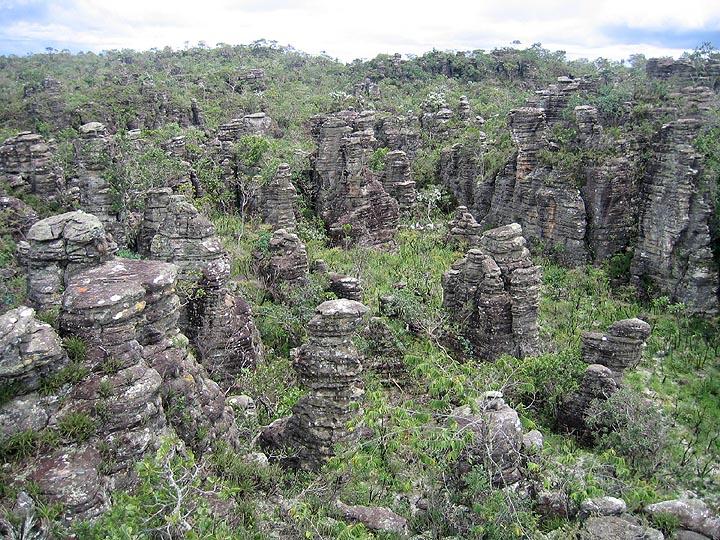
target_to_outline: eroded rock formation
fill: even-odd
[[[12,194],[30,194],[34,195],[44,202],[55,202],[61,199],[65,185],[62,172],[53,160],[54,149],[51,141],[47,141],[40,135],[26,131],[7,139],[0,145],[0,183],[6,184]]]
[[[370,246],[387,244],[392,241],[399,220],[399,207],[397,201],[390,196],[369,169],[369,159],[376,141],[373,132],[374,116],[372,112],[345,111],[332,115],[313,117],[311,131],[318,148],[313,158],[314,202],[318,212],[325,222],[331,237],[337,243],[350,243]]]
[[[63,331],[83,338],[88,346],[88,362],[94,374],[76,390],[77,397],[86,399],[88,407],[93,405],[100,382],[107,379],[110,383],[110,404],[118,409],[111,417],[118,422],[118,440],[112,438],[108,441],[129,459],[143,452],[164,420],[163,407],[170,423],[189,446],[198,451],[208,449],[214,440],[222,439],[232,444],[238,441],[232,412],[225,404],[224,394],[187,349],[188,341],[178,328],[180,302],[174,291],[178,271],[174,265],[162,262],[117,259],[76,275],[70,281],[64,295],[60,324]],[[107,370],[117,371],[112,377],[104,379]],[[135,437],[128,427],[138,427]],[[157,419],[149,422],[149,416]]]
[[[469,246],[475,246],[479,243],[482,232],[482,227],[477,223],[475,219],[465,206],[458,206],[453,218],[448,224],[447,240],[454,244]]]
[[[709,221],[713,211],[713,204],[703,168],[702,156],[692,146],[702,124],[699,119],[679,119],[663,126],[654,145],[656,156],[644,180],[641,193],[641,212],[637,241],[631,267],[634,283],[643,288],[653,287],[673,300],[687,303],[692,311],[708,314],[717,313],[719,280],[717,267],[712,254]]]
[[[268,244],[267,251],[257,250],[252,254],[259,275],[265,282],[266,286],[276,298],[286,298],[299,288],[305,286],[308,282],[309,271],[307,253],[305,246],[296,234],[291,233],[283,229],[278,229],[272,235]]]
[[[617,321],[610,326],[606,333],[586,332],[582,335],[582,358],[589,365],[577,390],[565,398],[558,410],[558,424],[584,438],[592,436],[587,430],[586,419],[589,408],[594,401],[607,399],[621,387],[624,370],[636,366],[641,360],[646,341],[650,335],[651,329],[649,324],[638,318]]]
[[[250,313],[249,305],[240,297],[229,290],[230,267],[227,255],[215,233],[212,223],[203,215],[182,195],[173,194],[169,187],[149,190],[144,219],[140,228],[139,245],[140,252],[153,258],[176,264],[179,269],[179,291],[184,307],[181,313],[180,328],[193,342],[201,353],[202,361],[211,374],[226,385],[231,385],[234,378],[243,367],[253,367],[262,357],[262,345]]]
[[[99,219],[82,211],[76,211],[50,217],[35,223],[29,230],[26,241],[20,242],[18,249],[27,271],[28,279],[28,299],[37,310],[46,310],[59,305],[64,288],[71,276],[81,270],[98,265],[112,257],[117,248],[111,236],[107,234]]]
[[[385,168],[381,177],[383,186],[386,192],[397,201],[401,212],[408,212],[412,210],[417,198],[416,187],[415,181],[411,179],[410,172],[410,163],[405,152],[397,150],[388,152],[385,161]]]
[[[475,466],[483,466],[492,477],[492,483],[497,486],[510,485],[522,479],[523,436],[521,424],[517,412],[506,404],[502,392],[486,392],[476,401],[474,409],[469,406],[458,407],[450,413],[449,421],[456,425],[458,430],[471,430],[474,436],[472,443],[464,450],[457,464],[457,474],[461,479]]]
[[[537,315],[541,277],[541,269],[533,264],[519,225],[513,224],[488,231],[481,237],[479,248],[470,249],[465,257],[454,263],[452,269],[444,274],[442,282],[444,291],[443,304],[474,347],[475,354],[484,359],[492,360],[503,354],[521,357],[537,354],[539,350]]]
[[[262,220],[271,226],[273,230],[279,229],[294,230],[297,224],[297,191],[291,180],[291,170],[288,164],[283,163],[279,165],[278,169],[272,180],[262,187],[261,194]]]
[[[301,468],[312,469],[318,468],[333,455],[335,444],[349,439],[348,423],[359,414],[359,401],[363,394],[361,377],[362,363],[358,353],[352,344],[351,339],[368,310],[362,303],[342,299],[323,302],[318,306],[316,314],[308,326],[308,342],[301,347],[294,363],[300,383],[308,389],[308,394],[302,397],[293,408],[293,414],[287,421],[284,431],[284,442],[293,449],[292,464]]]
[[[79,127],[80,137],[75,143],[77,171],[77,178],[70,179],[70,184],[78,191],[80,208],[87,212],[96,216],[119,245],[125,245],[127,233],[124,222],[126,218],[118,210],[118,202],[112,186],[106,174],[112,163],[114,151],[112,138],[108,134],[105,125],[99,122],[91,122]]]

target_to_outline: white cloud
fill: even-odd
[[[187,2],[180,0],[125,0],[121,3],[102,0],[67,0],[46,5],[42,20],[23,19],[7,20],[0,32],[0,41],[28,42],[40,50],[49,42],[70,44],[74,47],[89,50],[126,47],[140,49],[165,46],[182,47],[184,43],[247,43],[263,37],[313,53],[324,51],[345,60],[394,52],[421,54],[431,49],[486,49],[508,45],[517,38],[526,46],[539,41],[547,47],[567,50],[569,56],[625,58],[633,52],[676,55],[683,51],[675,42],[659,43],[633,39],[632,31],[713,32],[720,37],[720,2],[707,0],[657,1],[598,0],[594,1],[473,0],[438,0],[340,2],[336,0],[211,0]],[[2,2],[1,8],[34,4],[25,0],[21,2]],[[611,26],[627,30],[620,36],[608,34],[605,29]]]

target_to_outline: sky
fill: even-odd
[[[211,47],[218,43],[247,44],[259,39],[272,40],[312,54],[323,52],[342,61],[373,57],[381,53],[421,54],[430,50],[471,50],[510,46],[517,40],[523,48],[539,42],[549,50],[564,50],[569,58],[597,58],[626,59],[632,54],[641,53],[647,56],[677,56],[707,41],[720,48],[720,0],[493,0],[417,0],[411,1],[377,0],[156,0],[0,0],[0,54],[23,54],[45,51],[47,47],[75,52],[129,48],[143,50],[153,48],[195,46],[201,41]]]

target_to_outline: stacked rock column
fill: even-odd
[[[295,449],[296,453],[292,461],[301,468],[312,469],[320,467],[323,462],[334,455],[334,445],[349,438],[348,423],[359,414],[359,402],[363,394],[360,376],[362,369],[361,359],[351,340],[368,309],[359,302],[343,299],[324,302],[317,307],[317,313],[308,326],[308,342],[301,347],[294,363],[300,382],[308,388],[308,394],[299,400],[293,408],[293,414],[288,421],[286,432],[288,445]]]

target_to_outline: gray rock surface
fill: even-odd
[[[383,533],[393,533],[403,535],[409,535],[408,520],[387,508],[381,507],[373,507],[353,505],[347,505],[338,499],[334,505],[345,521],[364,524],[370,531]]]
[[[588,519],[580,533],[580,540],[663,540],[664,536],[661,532],[655,529],[641,525],[623,517],[611,516],[605,516],[601,517],[592,517]]]
[[[386,245],[392,242],[399,221],[399,206],[397,201],[387,193],[378,179],[369,169],[369,161],[376,141],[373,130],[374,114],[370,111],[359,113],[352,111],[344,111],[331,115],[320,115],[311,120],[311,134],[317,145],[317,149],[311,160],[313,167],[314,206],[324,221],[334,243],[368,246]]]
[[[286,298],[308,283],[309,268],[306,248],[297,235],[284,229],[278,229],[272,235],[268,244],[267,250],[257,250],[253,252],[253,260],[259,276],[263,279],[268,290],[278,299]]]
[[[297,226],[296,216],[298,212],[297,205],[297,191],[292,183],[290,166],[286,164],[281,164],[272,180],[262,186],[261,194],[262,220],[270,225],[273,230],[282,229],[293,231]]]
[[[7,184],[13,194],[32,194],[46,202],[59,201],[62,197],[65,186],[63,174],[53,160],[54,149],[53,141],[47,141],[40,135],[25,131],[7,139],[0,145],[0,182]]]
[[[117,248],[113,238],[106,232],[99,218],[81,211],[75,211],[50,217],[37,222],[29,230],[26,241],[19,243],[18,250],[28,275],[28,299],[36,309],[45,310],[59,305],[63,289],[71,276],[81,270],[98,265],[112,257]]]
[[[678,519],[681,527],[701,534],[713,540],[720,540],[720,516],[714,513],[705,502],[700,499],[685,496],[678,499],[665,501],[649,505],[645,507],[644,511],[651,516],[666,514],[673,516]]]
[[[359,402],[363,394],[361,377],[362,367],[361,359],[351,340],[368,310],[362,303],[341,299],[324,302],[317,307],[316,314],[308,325],[308,341],[300,349],[294,360],[294,366],[300,383],[308,389],[308,393],[297,402],[284,430],[285,444],[294,450],[291,464],[306,469],[317,469],[334,453],[334,444],[349,440],[351,433],[348,429],[348,423],[359,414]]]
[[[537,323],[537,315],[541,277],[541,269],[533,264],[519,225],[512,224],[485,232],[479,241],[479,248],[470,249],[464,258],[454,263],[452,269],[443,275],[443,305],[454,320],[458,322],[475,349],[475,353],[482,358],[492,360],[504,353],[520,357],[536,354],[539,350],[539,337]]]
[[[661,293],[669,296],[671,300],[686,303],[692,311],[707,314],[715,314],[718,310],[718,269],[713,259],[709,223],[713,210],[713,204],[705,175],[702,157],[692,144],[703,124],[700,119],[678,119],[663,126],[653,148],[655,157],[643,181],[641,196],[641,214],[637,241],[631,266],[633,281],[640,288],[649,282]]]

